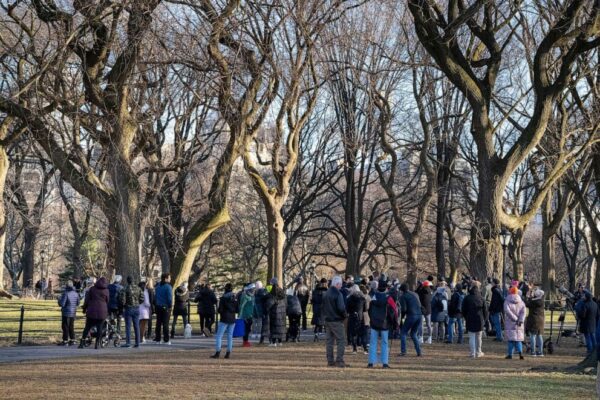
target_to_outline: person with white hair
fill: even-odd
[[[343,295],[340,291],[342,287],[342,278],[337,275],[333,277],[330,288],[327,291],[323,299],[323,315],[325,320],[326,334],[326,353],[328,366],[336,366],[342,368],[349,367],[344,361],[344,354],[346,342],[346,334],[344,326],[344,321],[347,316]],[[337,356],[334,362],[334,343],[337,343]]]
[[[535,357],[544,357],[543,348],[544,344],[543,337],[545,316],[544,311],[544,291],[538,288],[538,289],[528,291],[525,302],[526,305],[529,310],[525,325],[526,332],[529,332],[530,337],[531,355]]]

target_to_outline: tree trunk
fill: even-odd
[[[77,236],[74,240],[72,249],[71,250],[71,257],[73,265],[73,276],[81,277],[84,271],[83,264],[82,254],[83,238]]]
[[[598,266],[600,266],[600,251],[598,251],[595,255],[595,261],[596,259],[595,265],[596,267],[593,281],[594,283],[593,290],[593,294],[597,296],[600,294],[600,275],[598,272]]]
[[[496,180],[488,177],[482,178],[485,174],[480,173],[480,185],[478,198],[475,213],[475,219],[471,229],[470,260],[470,271],[473,276],[482,281],[489,277],[494,276],[502,280],[500,264],[502,250],[499,241],[499,236],[501,224],[499,218],[499,206],[502,200],[502,191],[496,188]]]
[[[445,196],[441,192],[446,192],[445,188],[440,188],[440,193],[438,195],[438,200],[436,218],[436,260],[438,276],[446,277],[446,271],[445,248],[444,243],[445,239],[444,234],[445,221],[446,217]]]
[[[35,247],[38,229],[35,227],[29,226],[24,229],[23,247],[23,251],[21,256],[20,261],[22,268],[23,286],[30,280],[35,284],[34,279],[34,271],[35,263],[34,261]],[[42,270],[40,274],[40,280],[42,277]]]
[[[268,276],[269,281],[273,277],[277,278],[281,287],[285,287],[283,280],[283,254],[286,238],[284,230],[284,222],[280,208],[269,206],[267,210],[268,240]]]
[[[406,241],[407,259],[407,276],[406,281],[410,289],[411,290],[415,290],[416,286],[418,271],[417,269],[418,265],[418,252],[419,246],[418,239],[413,239]]]
[[[3,195],[7,173],[10,165],[8,157],[4,146],[0,146],[0,289],[4,289],[4,253],[6,234],[6,219],[4,201]]]
[[[161,229],[159,225],[155,225],[153,228],[153,236],[155,241],[155,245],[158,251],[159,257],[161,261],[161,271],[164,273],[170,271],[171,267],[171,257],[167,248],[165,241],[165,236],[161,233]],[[160,222],[157,223],[160,224]]]
[[[524,229],[519,229],[514,231],[510,250],[510,254],[512,258],[513,270],[512,274],[514,279],[522,281],[524,277],[524,267],[522,255],[523,249],[523,245]]]
[[[542,287],[545,293],[553,293],[556,291],[555,274],[555,236],[548,234],[543,227],[542,232]]]

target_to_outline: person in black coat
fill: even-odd
[[[421,304],[421,311],[427,330],[427,338],[426,342],[431,345],[432,339],[431,307],[432,296],[431,285],[431,280],[426,280],[416,289],[415,293],[419,296],[419,300]],[[422,344],[424,342],[422,328],[422,324],[419,330],[419,340]]]
[[[531,354],[534,356],[543,356],[543,338],[545,318],[544,307],[544,291],[538,289],[529,291],[525,299],[526,306],[529,310],[525,324],[525,329],[530,335]]]
[[[286,296],[284,290],[278,286],[277,280],[274,277],[271,283],[273,285],[271,291],[266,301],[266,309],[268,310],[269,318],[269,338],[270,342],[269,346],[273,347],[282,345],[282,340],[286,333],[286,324],[287,302]]]
[[[353,354],[357,353],[358,340],[362,331],[363,321],[363,316],[366,309],[366,301],[364,295],[362,294],[358,285],[354,285],[348,290],[350,291],[346,303],[346,309],[348,316],[348,333],[350,337],[350,341],[353,347]],[[364,348],[366,352],[366,343],[364,343]]]
[[[492,294],[489,309],[490,318],[495,332],[495,341],[503,342],[501,319],[504,308],[504,299],[500,285],[500,281],[495,277],[493,280],[493,285],[491,290]]]
[[[294,342],[298,342],[300,335],[300,324],[303,311],[300,299],[296,295],[294,289],[288,289],[286,297],[287,299],[287,304],[286,311],[288,318],[289,324],[289,328],[286,334],[286,342],[290,340],[290,339]]]
[[[479,282],[475,281],[468,294],[463,301],[462,311],[466,321],[466,328],[469,334],[469,338],[470,354],[472,358],[482,357],[484,354],[481,350],[482,334],[487,316],[487,312],[485,302],[482,297],[479,290]]]
[[[324,325],[325,324],[322,311],[323,301],[323,297],[327,290],[327,279],[322,278],[317,286],[312,293],[312,308],[313,314],[311,323],[314,327],[314,341],[318,341],[318,333],[322,333]]]
[[[181,316],[183,320],[183,325],[184,329],[188,322],[188,310],[189,298],[188,283],[184,281],[175,291],[175,297],[173,313],[173,319],[171,329],[171,337],[174,337],[175,333],[175,329],[178,317]]]
[[[598,307],[590,292],[586,290],[584,293],[583,297],[580,301],[580,304],[576,305],[577,312],[577,316],[579,320],[579,331],[584,335],[587,349],[588,356],[596,347],[596,327],[598,315]]]
[[[197,311],[199,315],[201,331],[202,336],[208,336],[212,334],[212,325],[215,319],[215,307],[217,303],[217,298],[209,282],[206,284],[201,286],[194,300],[197,304]]]
[[[215,345],[216,353],[209,358],[216,359],[220,357],[222,338],[225,333],[227,333],[227,351],[225,357],[226,359],[230,358],[230,354],[233,348],[233,335],[236,319],[236,314],[238,307],[237,299],[232,290],[233,289],[231,283],[227,283],[224,288],[224,293],[219,302],[218,309],[220,318],[217,331]]]

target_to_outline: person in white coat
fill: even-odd
[[[140,330],[142,338],[141,343],[146,343],[146,336],[148,324],[151,314],[151,301],[149,292],[146,286],[146,281],[139,282],[139,286],[143,292],[144,301],[139,305],[139,320]]]

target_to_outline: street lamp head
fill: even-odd
[[[504,228],[503,227],[500,233],[500,241],[503,248],[505,248],[510,244],[511,238],[511,232]]]

